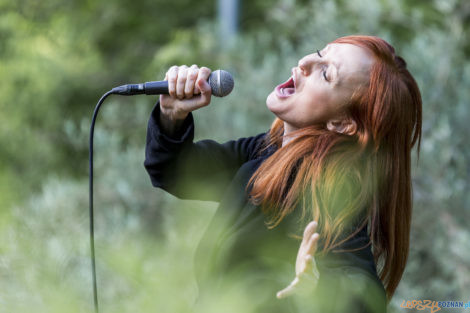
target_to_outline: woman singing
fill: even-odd
[[[164,76],[169,83],[169,95],[162,95],[151,115],[148,127],[145,165],[153,184],[182,199],[217,201],[219,206],[196,251],[194,262],[201,299],[210,299],[214,291],[220,289],[228,278],[241,277],[246,287],[256,292],[261,288],[269,291],[269,298],[258,306],[256,312],[385,312],[404,271],[408,255],[412,205],[411,166],[411,148],[421,140],[421,97],[417,84],[407,69],[405,61],[395,53],[394,48],[382,39],[371,36],[347,36],[335,40],[323,48],[301,58],[286,82],[276,87],[267,97],[266,106],[276,117],[269,130],[256,136],[220,143],[210,140],[194,141],[194,123],[191,111],[209,105],[212,93],[207,82],[210,70],[204,67],[172,66]]]

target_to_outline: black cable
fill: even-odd
[[[95,313],[99,313],[98,301],[97,288],[96,277],[95,260],[94,237],[94,230],[93,207],[93,143],[94,127],[97,115],[100,108],[105,99],[111,94],[116,92],[112,90],[105,93],[98,102],[95,108],[93,115],[90,129],[89,150],[89,207],[90,229],[90,238],[91,260],[92,271],[93,287],[94,305]]]

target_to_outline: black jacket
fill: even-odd
[[[256,312],[287,312],[282,303],[289,301],[275,299],[275,292],[287,286],[295,276],[295,262],[300,242],[290,234],[302,235],[303,229],[299,228],[297,211],[288,216],[275,229],[268,229],[265,224],[266,218],[259,208],[248,202],[245,188],[250,177],[263,161],[274,152],[274,147],[260,154],[260,147],[267,132],[251,137],[228,141],[222,144],[212,140],[202,140],[194,143],[194,123],[192,113],[188,115],[178,133],[171,137],[163,133],[159,125],[160,106],[158,102],[152,113],[148,124],[145,166],[150,176],[153,186],[161,188],[181,199],[205,200],[220,202],[216,212],[197,248],[194,260],[195,272],[201,296],[227,277],[250,277],[249,284],[259,286],[272,294],[272,299]],[[354,252],[332,254],[324,258],[315,258],[320,274],[320,281],[315,294],[321,294],[321,287],[326,293],[321,297],[335,299],[327,301],[328,308],[311,301],[306,308],[295,308],[292,303],[288,304],[290,312],[386,312],[385,294],[382,284],[378,278],[367,235],[366,226],[360,232],[340,248],[347,249],[367,247]],[[365,299],[352,295],[350,283],[358,293],[366,295]],[[339,309],[339,299],[346,299],[346,308]]]

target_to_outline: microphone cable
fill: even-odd
[[[97,116],[100,108],[105,99],[110,95],[116,93],[114,90],[110,90],[103,95],[98,102],[94,110],[94,111],[90,128],[89,149],[89,210],[90,232],[90,248],[91,256],[92,278],[93,289],[94,307],[95,313],[99,313],[98,298],[97,290],[96,273],[95,257],[94,240],[94,224],[93,201],[93,144],[94,128]]]

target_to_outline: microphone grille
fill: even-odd
[[[211,87],[212,93],[215,96],[219,97],[223,97],[229,94],[233,89],[234,85],[234,81],[232,75],[228,72],[224,70],[218,70],[214,71],[210,74],[209,79],[209,83]]]

